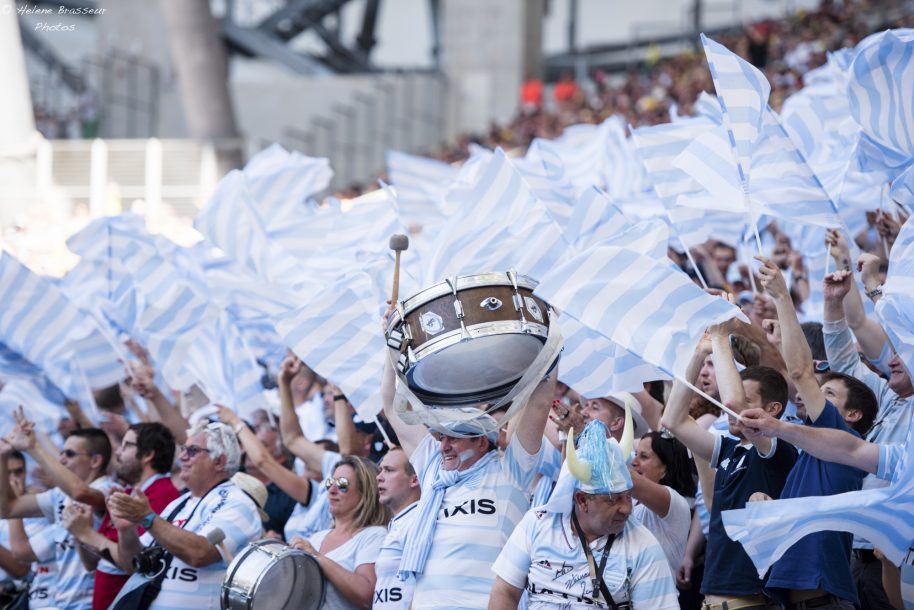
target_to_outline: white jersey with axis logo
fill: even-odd
[[[428,560],[423,571],[416,579],[412,609],[417,610],[429,608],[486,608],[494,576],[491,567],[514,528],[528,509],[539,455],[528,455],[515,436],[503,455],[492,461],[485,469],[476,485],[459,483],[447,489],[438,516]],[[422,483],[422,494],[430,494],[436,475],[440,444],[428,435],[410,457]]]

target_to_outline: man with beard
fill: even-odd
[[[175,451],[175,440],[168,428],[159,423],[142,423],[132,425],[126,433],[119,448],[115,453],[115,476],[130,487],[142,490],[149,500],[152,511],[160,512],[179,495],[170,477]],[[98,562],[93,592],[93,610],[106,610],[129,577],[126,570],[131,569],[131,557],[120,557],[118,553],[118,532],[107,513],[98,530],[92,529],[91,512],[86,508],[75,504],[65,513],[64,522],[70,532],[82,543],[96,550],[104,559]],[[104,496],[99,498],[104,505]],[[137,530],[142,535],[142,527]]]

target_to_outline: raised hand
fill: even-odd
[[[116,492],[109,495],[107,502],[107,506],[112,518],[117,518],[137,524],[147,515],[152,512],[148,500],[142,490],[136,489],[133,496],[120,492]]]
[[[780,348],[781,342],[781,336],[780,323],[775,319],[764,319],[762,322],[762,329],[765,331],[767,340],[773,345]]]
[[[828,274],[824,279],[823,294],[826,301],[842,301],[849,292],[852,285],[852,274],[850,271],[841,270]]]
[[[861,276],[861,280],[865,286],[875,285],[879,285],[879,271],[883,260],[873,254],[863,253],[857,259],[856,267]]]
[[[836,262],[838,268],[842,270],[850,270],[850,252],[848,243],[842,232],[837,229],[828,229],[825,240],[825,244],[829,247],[829,253]]]
[[[148,364],[133,364],[130,369],[130,375],[128,382],[130,386],[134,391],[145,399],[151,398],[157,391],[155,384],[155,371],[153,367]]]
[[[302,370],[302,363],[296,355],[290,352],[288,356],[283,361],[280,368],[279,381],[282,384],[290,384],[292,379]]]
[[[5,440],[12,448],[20,451],[27,452],[34,448],[36,443],[36,439],[34,431],[35,424],[26,418],[24,412],[23,407],[19,406],[13,413],[16,424]]]
[[[787,287],[786,282],[779,268],[772,261],[765,257],[759,256],[753,257],[762,263],[758,273],[761,285],[769,295],[776,299],[789,298],[789,291]]]

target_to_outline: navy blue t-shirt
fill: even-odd
[[[804,590],[821,589],[842,599],[857,603],[857,594],[850,567],[850,556],[853,537],[851,533],[824,531],[807,535],[794,544],[772,567],[766,582],[766,589],[777,598],[785,598],[787,589],[800,589]],[[800,457],[791,471],[780,498],[792,498],[812,496],[825,496],[860,490],[866,472],[852,467],[824,461],[805,453]],[[830,402],[826,401],[825,407],[816,421],[812,423],[807,417],[806,424],[818,428],[840,429],[861,438],[858,433],[849,428],[838,411]]]
[[[797,458],[796,449],[788,443],[773,439],[773,449],[767,457],[761,457],[752,444],[740,445],[735,439],[719,437],[710,464],[717,469],[706,554],[705,568],[701,591],[705,594],[742,596],[760,593],[763,585],[756,569],[740,543],[735,542],[726,534],[720,513],[725,510],[744,508],[749,497],[756,492],[762,492],[775,499],[780,497],[789,473]]]

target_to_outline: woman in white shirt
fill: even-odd
[[[353,456],[343,456],[336,465],[331,476],[323,482],[327,490],[329,511],[334,521],[333,528],[315,533],[308,540],[293,538],[291,546],[301,549],[315,557],[321,567],[326,583],[325,599],[321,610],[371,608],[376,578],[374,564],[387,531],[385,527],[390,518],[389,510],[379,502],[376,478],[378,468],[366,459]]]
[[[632,515],[652,532],[662,546],[674,575],[683,559],[691,521],[690,505],[694,498],[696,487],[688,451],[682,443],[668,434],[654,431],[646,434],[639,441],[631,467],[631,474],[633,482],[632,495],[636,502]]]

